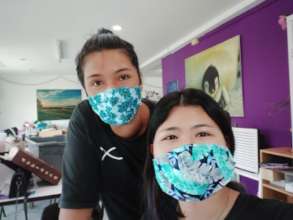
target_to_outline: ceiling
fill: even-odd
[[[223,0],[219,1],[211,0],[149,0],[145,1],[135,0],[50,0],[0,0],[0,75],[29,74],[46,75],[50,74],[59,75],[75,74],[74,58],[87,38],[93,34],[99,28],[104,27],[109,28],[115,24],[121,25],[124,29],[117,34],[133,43],[138,54],[143,74],[155,74],[160,72],[160,60],[173,50],[177,49],[187,43],[193,38],[201,35],[265,0]],[[65,42],[64,52],[66,60],[58,60],[57,43],[58,39]]]

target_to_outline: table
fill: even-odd
[[[0,199],[1,212],[0,213],[0,220],[1,220],[3,211],[3,206],[10,205],[18,203],[24,203],[24,210],[26,218],[27,220],[27,208],[26,203],[29,202],[45,200],[50,199],[58,198],[61,194],[62,187],[61,180],[58,185],[52,186],[38,186],[28,190],[29,195],[26,199],[24,196],[20,197],[3,199]]]

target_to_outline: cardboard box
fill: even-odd
[[[55,130],[44,130],[39,132],[39,137],[50,137],[63,135],[65,132],[62,128],[62,131],[61,129],[57,130],[53,129]]]
[[[260,168],[260,171],[261,177],[264,181],[265,180],[272,182],[273,181],[277,181],[285,179],[284,173],[279,172],[273,169],[264,168]]]

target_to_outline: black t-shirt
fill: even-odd
[[[234,204],[232,208],[224,220],[293,220],[293,204],[286,203],[275,200],[269,199],[261,199],[257,197],[248,194],[240,193]],[[160,214],[160,220],[178,220],[176,212],[176,205],[170,201],[175,201],[169,198],[164,201],[162,206],[159,210]],[[148,213],[145,213],[143,220],[154,220],[148,217]]]
[[[293,220],[293,204],[286,203],[275,200],[267,199],[261,199],[257,197],[245,194],[240,194],[230,212],[226,218],[226,220],[262,220],[260,219],[269,220]]]
[[[132,220],[140,219],[142,203],[142,181],[143,169],[146,153],[146,134],[130,139],[124,139],[114,134],[109,125],[105,124],[92,110],[87,100],[79,104],[75,109],[71,118],[68,130],[67,141],[64,153],[63,160],[62,193],[59,207],[72,209],[85,208],[96,208],[98,199],[101,198],[105,207],[110,220],[119,220],[123,219]],[[153,103],[144,100],[152,113]]]

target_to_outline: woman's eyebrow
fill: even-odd
[[[89,78],[101,77],[102,75],[97,73],[95,74],[90,75],[86,78],[91,79]]]
[[[180,129],[180,128],[175,126],[171,126],[171,127],[164,128],[157,131],[159,133],[171,131],[179,131]],[[213,128],[213,126],[206,124],[197,124],[193,126],[192,125],[191,129],[196,129],[204,127],[211,128]]]
[[[127,67],[122,67],[124,68],[120,68],[116,70],[115,70],[114,74],[116,74],[124,71],[128,71],[131,69]]]
[[[195,125],[190,128],[195,129],[205,127],[212,128],[213,126],[206,124],[197,124]]]
[[[159,132],[169,131],[180,130],[179,127],[171,126],[173,127],[168,127],[160,130],[157,132]]]
[[[114,74],[117,74],[124,71],[128,71],[131,69],[126,67],[124,68],[120,68],[116,70],[115,70]],[[96,73],[94,74],[92,74],[87,77],[88,78],[92,78],[104,76],[102,74]]]

